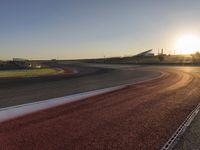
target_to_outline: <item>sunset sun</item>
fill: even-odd
[[[190,54],[194,53],[200,49],[200,41],[199,37],[198,37],[195,35],[187,34],[189,35],[185,35],[181,37],[177,40],[176,45],[177,53],[184,54]]]

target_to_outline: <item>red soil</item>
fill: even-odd
[[[0,149],[7,150],[13,149],[20,150],[36,149],[38,150],[51,149],[53,150],[58,149],[71,150],[75,149],[80,150],[101,150],[105,149],[142,150],[152,150],[161,148],[168,139],[180,124],[197,104],[199,101],[200,95],[199,91],[200,85],[198,76],[179,71],[165,70],[166,75],[159,79],[139,84],[120,90],[99,96],[92,97],[85,100],[72,103],[42,111],[6,122],[0,124]]]

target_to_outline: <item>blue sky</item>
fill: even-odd
[[[199,34],[200,21],[199,17],[200,11],[200,1],[196,0],[136,0],[51,0],[0,0],[0,59],[9,59],[15,57],[34,59],[48,59],[55,58],[66,59],[87,58],[119,56],[133,55],[143,50],[151,49],[164,48],[170,50],[174,48],[174,42],[178,36],[187,33],[192,33]]]

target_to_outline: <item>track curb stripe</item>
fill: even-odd
[[[160,75],[156,77],[142,81],[140,81],[130,84],[126,84],[113,87],[106,88],[92,91],[76,94],[67,96],[49,99],[36,102],[30,103],[14,106],[4,108],[0,108],[0,123],[19,117],[29,114],[34,113],[39,111],[49,109],[58,106],[81,100],[83,100],[90,97],[108,93],[110,92],[114,92],[114,91],[123,89],[129,86],[146,82],[161,78],[168,73],[160,72]]]

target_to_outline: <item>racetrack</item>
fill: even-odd
[[[199,74],[199,68],[191,67],[163,67],[151,67],[144,70],[161,71],[165,73],[161,78],[146,82],[130,86],[124,89],[85,99],[84,101],[80,101],[64,105],[32,114],[6,122],[0,124],[0,149],[43,149],[78,149],[94,150],[109,149],[131,149],[153,150],[161,148],[181,123],[200,101],[200,95],[199,91],[200,87]]]
[[[55,98],[90,91],[105,88],[121,85],[121,84],[134,83],[138,81],[142,81],[148,79],[159,76],[159,72],[155,72],[142,70],[139,69],[135,70],[130,70],[126,67],[120,67],[116,69],[111,68],[99,67],[88,66],[84,64],[74,64],[60,65],[60,68],[65,69],[72,68],[77,69],[78,73],[71,75],[63,75],[49,76],[34,78],[25,78],[4,80],[4,79],[0,80],[0,108],[11,106],[19,105],[27,103],[50,99],[51,98]],[[135,69],[135,66],[132,66],[131,69]],[[56,65],[54,64],[54,67],[59,67]]]

